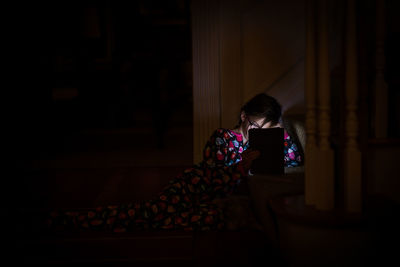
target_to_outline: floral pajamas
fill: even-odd
[[[51,230],[69,230],[89,229],[110,230],[116,232],[122,232],[140,229],[171,229],[194,230],[212,230],[224,228],[224,219],[222,211],[212,201],[217,198],[223,198],[233,193],[241,180],[247,176],[241,164],[241,153],[248,148],[248,144],[243,144],[242,135],[227,129],[217,129],[207,143],[203,152],[204,158],[202,162],[184,171],[181,175],[170,181],[157,197],[151,200],[142,202],[107,206],[84,212],[53,212],[47,222]],[[295,145],[285,131],[285,166],[298,166],[302,160]]]

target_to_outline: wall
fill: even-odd
[[[285,110],[304,102],[304,89],[303,85],[304,69],[304,47],[305,43],[304,24],[304,1],[287,0],[283,1],[236,1],[236,8],[232,8],[231,1],[221,1],[221,97],[222,107],[221,114],[223,127],[231,127],[236,123],[240,106],[256,94],[262,92],[266,92],[277,98],[282,104]]]
[[[261,92],[266,92],[276,97],[283,106],[284,110],[294,110],[298,113],[304,113],[304,55],[305,35],[304,30],[305,2],[293,0],[273,1],[269,0],[257,1],[246,1],[242,0],[198,1],[194,0],[192,7],[193,34],[194,112],[194,159],[197,163],[202,157],[201,153],[206,141],[216,127],[232,128],[237,124],[238,116],[241,106],[254,95]]]

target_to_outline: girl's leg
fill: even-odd
[[[174,228],[176,214],[190,210],[192,205],[192,199],[186,183],[183,178],[178,178],[171,181],[155,199],[141,202],[118,205],[110,205],[89,210],[79,211],[57,212],[52,212],[47,220],[48,230],[57,231],[104,230],[110,230],[116,232],[122,232],[139,229],[167,229]]]

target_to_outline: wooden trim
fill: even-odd
[[[400,146],[400,138],[371,138],[367,140],[368,146]]]
[[[214,130],[221,126],[221,106],[220,83],[220,38],[219,13],[220,1],[207,0],[203,1],[199,0],[192,1],[192,35],[193,57],[193,123],[194,137],[193,139],[194,163],[199,163],[202,159],[202,152],[206,142],[209,138]]]

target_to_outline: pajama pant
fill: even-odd
[[[224,220],[223,213],[219,207],[212,201],[216,198],[226,197],[233,192],[241,178],[241,174],[228,172],[226,168],[209,168],[205,165],[198,164],[189,169],[185,170],[183,174],[170,182],[159,194],[158,197],[151,200],[133,203],[118,205],[110,205],[83,212],[74,211],[64,212],[52,212],[46,221],[47,225],[47,229],[54,231],[77,230],[109,230],[115,232],[122,232],[146,229],[173,229],[206,231],[207,230],[219,230],[224,228]]]

